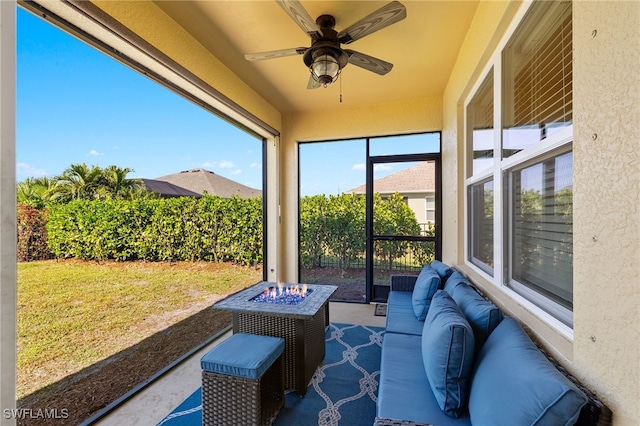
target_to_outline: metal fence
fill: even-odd
[[[379,270],[402,271],[420,271],[423,265],[429,263],[434,259],[435,251],[435,243],[432,241],[374,241],[374,269]],[[324,268],[362,269],[366,268],[365,252],[357,258],[352,260],[345,266],[340,258],[330,256],[326,255],[321,257],[319,267]]]

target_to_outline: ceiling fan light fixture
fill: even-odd
[[[329,52],[325,52],[315,57],[310,67],[310,71],[313,78],[326,88],[330,84],[336,80],[341,70],[338,60]]]
[[[340,32],[335,31],[336,20],[332,15],[322,14],[314,21],[302,5],[299,0],[275,0],[290,18],[303,30],[306,35],[311,37],[311,46],[277,50],[273,51],[245,55],[245,60],[254,61],[297,55],[303,55],[303,61],[311,74],[307,84],[307,89],[315,89],[321,86],[325,87],[337,80],[342,69],[349,63],[380,75],[384,75],[391,71],[393,64],[355,51],[342,49],[340,44],[348,44],[380,30],[406,18],[406,8],[399,1],[394,0],[366,16]]]

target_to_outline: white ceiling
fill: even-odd
[[[387,75],[381,76],[353,65],[347,65],[342,72],[342,88],[339,80],[327,88],[307,89],[309,74],[301,55],[253,62],[244,59],[244,54],[290,48],[311,46],[310,39],[275,1],[233,1],[157,1],[157,5],[183,27],[253,89],[282,112],[293,112],[328,109],[339,106],[352,107],[442,95],[460,48],[477,7],[478,1],[431,1],[401,0],[407,10],[407,18],[350,44],[347,48],[394,63],[394,67]],[[353,1],[301,1],[304,7],[313,19],[322,14],[329,14],[335,17],[338,32],[388,3],[387,1]],[[340,89],[344,100],[340,105]]]

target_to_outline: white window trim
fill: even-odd
[[[567,321],[573,323],[573,312],[565,307],[533,290],[524,284],[507,276],[503,281],[504,287],[520,295],[523,299],[528,301],[556,321],[569,329],[572,329],[558,318],[563,318]],[[571,138],[567,143],[566,139],[562,139],[565,143],[560,144],[561,141],[555,141],[549,144],[548,148],[543,150],[537,155],[527,155],[523,161],[517,163],[515,169],[525,168],[532,164],[538,163],[546,159],[572,151],[572,147]],[[512,256],[514,251],[510,250],[511,241],[511,237],[509,234],[505,256]],[[513,172],[511,169],[503,169],[502,175]],[[508,229],[513,231],[513,224],[509,223]],[[544,304],[546,309],[540,308],[537,304]],[[511,199],[508,199],[507,205],[511,205]],[[506,219],[511,221],[511,215]],[[506,228],[503,225],[502,229]],[[549,312],[556,314],[550,314]]]
[[[472,170],[472,160],[469,148],[472,130],[468,126],[468,106],[489,73],[493,68],[494,86],[494,100],[502,100],[502,52],[534,3],[534,0],[526,0],[520,7],[489,60],[473,85],[464,102],[463,117],[465,128],[464,156],[465,184],[463,193],[464,223],[463,229],[464,241],[464,262],[466,266],[542,321],[570,340],[574,338],[573,328],[567,325],[539,306],[507,286],[505,276],[506,250],[510,249],[505,234],[504,220],[510,220],[504,214],[503,176],[505,171],[531,160],[544,156],[573,142],[573,126],[567,127],[548,137],[505,159],[502,159],[502,102],[494,102],[494,168],[489,168],[470,176]],[[468,189],[470,185],[477,183],[493,176],[494,186],[494,259],[493,276],[469,260],[469,208]],[[536,293],[536,296],[544,298],[545,303],[556,303]]]

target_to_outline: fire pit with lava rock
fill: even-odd
[[[277,286],[266,287],[264,291],[252,299],[254,302],[271,304],[292,305],[298,305],[304,301],[307,296],[311,294],[314,291],[308,288],[306,284],[300,285],[288,285],[286,286],[279,282]]]

